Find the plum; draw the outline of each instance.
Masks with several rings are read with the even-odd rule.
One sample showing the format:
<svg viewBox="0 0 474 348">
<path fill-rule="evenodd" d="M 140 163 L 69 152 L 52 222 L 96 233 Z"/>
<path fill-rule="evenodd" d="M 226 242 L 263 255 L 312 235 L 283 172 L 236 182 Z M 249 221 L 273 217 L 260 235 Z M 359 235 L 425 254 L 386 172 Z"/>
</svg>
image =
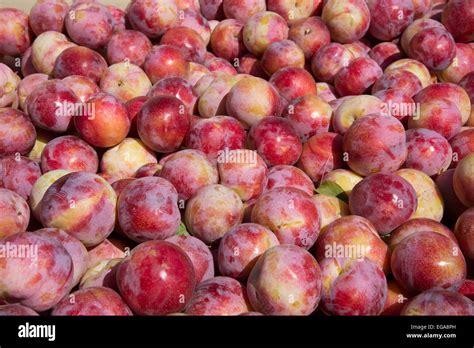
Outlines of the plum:
<svg viewBox="0 0 474 348">
<path fill-rule="evenodd" d="M 143 166 L 143 165 L 157 163 L 157 160 L 153 152 L 143 144 L 140 140 L 132 138 L 125 138 L 121 143 L 103 153 L 100 165 L 102 173 L 117 174 L 124 178 L 129 178 L 134 176 L 137 170 Z"/>
<path fill-rule="evenodd" d="M 78 284 L 81 278 L 86 271 L 89 263 L 89 256 L 85 247 L 79 240 L 62 230 L 53 228 L 44 228 L 35 231 L 34 233 L 47 237 L 57 242 L 61 245 L 67 250 L 71 257 L 73 265 L 73 270 L 72 287 Z"/>
<path fill-rule="evenodd" d="M 408 291 L 416 294 L 434 288 L 439 288 L 455 290 L 459 289 L 466 277 L 466 262 L 457 244 L 447 237 L 438 233 L 429 231 L 423 231 L 412 235 L 403 239 L 394 249 L 391 258 L 391 269 L 397 283 L 402 287 Z"/>
<path fill-rule="evenodd" d="M 53 309 L 51 313 L 52 316 L 129 316 L 133 314 L 118 293 L 111 289 L 103 287 L 90 287 L 73 292 L 57 304 Z"/>
<path fill-rule="evenodd" d="M 405 179 L 394 174 L 388 173 L 377 173 L 368 176 L 354 187 L 349 198 L 349 203 L 351 211 L 355 214 L 366 218 L 373 223 L 379 234 L 384 235 L 389 233 L 411 217 L 416 210 L 418 203 L 416 192 L 412 185 Z"/>
<path fill-rule="evenodd" d="M 349 43 L 360 39 L 365 35 L 368 30 L 371 19 L 370 11 L 365 1 L 359 0 L 329 0 L 324 3 L 322 14 L 322 19 L 325 23 L 330 31 L 332 40 L 341 43 Z"/>
<path fill-rule="evenodd" d="M 351 169 L 357 173 L 364 176 L 374 173 L 385 171 L 391 172 L 400 168 L 405 161 L 407 154 L 407 150 L 404 127 L 395 117 L 376 115 L 371 114 L 356 120 L 344 135 L 343 150 L 347 154 L 348 164 Z"/>
<path fill-rule="evenodd" d="M 23 199 L 28 200 L 32 191 L 32 187 L 41 175 L 41 170 L 38 163 L 28 158 L 17 155 L 10 155 L 0 158 L 0 186 L 15 192 L 20 195 Z"/>
<path fill-rule="evenodd" d="M 243 127 L 235 118 L 227 116 L 215 116 L 207 119 L 200 119 L 192 125 L 188 133 L 187 133 L 185 142 L 187 148 L 199 150 L 205 153 L 211 158 L 217 158 L 226 149 L 230 150 L 244 148 L 246 136 L 245 130 Z"/>
<path fill-rule="evenodd" d="M 27 203 L 21 196 L 14 192 L 4 188 L 0 188 L 0 205 L 2 213 L 0 217 L 0 238 L 2 238 L 19 233 L 25 232 L 28 226 L 30 215 L 30 210 Z"/>
<path fill-rule="evenodd" d="M 0 299 L 21 304 L 39 312 L 47 310 L 56 305 L 71 290 L 73 275 L 73 264 L 71 256 L 65 248 L 53 239 L 39 234 L 26 232 L 17 234 L 4 238 L 0 242 L 6 255 L 0 259 Z"/>
<path fill-rule="evenodd" d="M 137 179 L 127 185 L 121 193 L 118 200 L 117 207 L 118 221 L 124 234 L 131 239 L 138 242 L 155 239 L 165 239 L 175 234 L 178 229 L 180 221 L 180 217 L 178 205 L 178 195 L 176 190 L 171 183 L 162 178 L 156 177 L 146 177 Z"/>
<path fill-rule="evenodd" d="M 405 305 L 401 313 L 402 316 L 470 316 L 474 315 L 474 305 L 472 301 L 463 295 L 451 291 L 436 289 L 423 292 L 415 297 Z"/>
<path fill-rule="evenodd" d="M 384 274 L 381 269 L 373 261 L 366 259 L 357 260 L 348 258 L 327 258 L 322 261 L 320 265 L 321 269 L 322 286 L 321 297 L 321 306 L 324 312 L 332 315 L 353 316 L 361 315 L 364 316 L 370 316 L 379 315 L 383 310 L 387 295 L 387 282 Z"/>
<path fill-rule="evenodd" d="M 244 202 L 257 197 L 263 192 L 266 185 L 268 169 L 263 159 L 254 151 L 246 149 L 235 149 L 221 152 L 217 159 L 218 170 L 222 184 L 234 190 Z"/>
<path fill-rule="evenodd" d="M 147 55 L 152 50 L 152 44 L 146 35 L 141 32 L 133 30 L 124 30 L 118 32 L 113 35 L 107 44 L 106 50 L 107 52 L 107 60 L 110 65 L 126 61 L 137 66 L 143 66 Z"/>
<path fill-rule="evenodd" d="M 19 154 L 24 155 L 28 154 L 33 148 L 35 144 L 36 134 L 35 128 L 27 115 L 21 111 L 10 108 L 0 108 L 0 156 Z"/>
<path fill-rule="evenodd" d="M 361 260 L 366 259 L 373 261 L 376 265 L 386 273 L 388 273 L 390 265 L 390 254 L 387 246 L 379 236 L 375 227 L 369 220 L 360 216 L 352 215 L 338 218 L 328 225 L 322 230 L 315 246 L 314 251 L 316 258 L 320 262 L 328 258 L 344 258 Z"/>
<path fill-rule="evenodd" d="M 440 174 L 449 168 L 453 153 L 449 142 L 437 132 L 427 129 L 420 128 L 418 129 L 411 129 L 406 131 L 407 143 L 407 158 L 405 163 L 405 167 L 420 170 L 430 176 Z"/>
<path fill-rule="evenodd" d="M 324 132 L 313 136 L 303 145 L 303 149 L 297 166 L 302 169 L 314 182 L 318 182 L 322 180 L 326 174 L 330 173 L 333 170 L 343 167 L 343 152 L 342 148 L 343 142 L 343 137 L 338 134 L 330 132 Z"/>
<path fill-rule="evenodd" d="M 315 189 L 314 184 L 309 176 L 305 172 L 298 168 L 293 166 L 287 165 L 278 165 L 272 167 L 269 171 L 267 177 L 267 184 L 264 191 L 269 191 L 275 188 L 280 187 L 291 187 L 299 189 L 305 192 L 312 197 Z"/>
<path fill-rule="evenodd" d="M 43 173 L 60 169 L 71 171 L 84 171 L 94 173 L 96 173 L 98 169 L 98 156 L 95 150 L 83 140 L 73 135 L 57 137 L 56 138 L 47 143 L 41 154 L 41 168 Z"/>
<path fill-rule="evenodd" d="M 78 75 L 87 77 L 91 79 L 96 83 L 100 81 L 102 76 L 107 69 L 107 62 L 100 54 L 93 50 L 82 46 L 74 46 L 76 47 L 71 47 L 62 51 L 56 59 L 54 66 L 53 74 L 56 78 L 61 79 L 73 75 Z"/>
<path fill-rule="evenodd" d="M 174 153 L 169 156 L 164 163 L 159 175 L 163 178 L 171 182 L 178 192 L 179 199 L 187 200 L 196 194 L 199 189 L 204 186 L 218 183 L 219 177 L 217 170 L 216 164 L 207 158 L 205 154 L 198 150 L 186 149 Z"/>
<path fill-rule="evenodd" d="M 198 284 L 214 277 L 214 263 L 212 254 L 208 246 L 196 237 L 185 235 L 175 235 L 166 239 L 166 241 L 177 245 L 182 248 L 192 261 L 194 267 L 196 278 L 196 283 Z"/>
<path fill-rule="evenodd" d="M 29 24 L 29 18 L 27 14 L 21 10 L 7 7 L 7 8 L 0 8 L 0 22 L 2 25 L 0 28 L 0 55 L 18 56 L 24 53 L 31 44 L 31 34 Z"/>
<path fill-rule="evenodd" d="M 253 77 L 249 77 L 241 80 L 234 85 L 230 90 L 226 98 L 226 108 L 229 115 L 234 117 L 243 123 L 247 127 L 251 127 L 264 117 L 278 115 L 281 109 L 280 102 L 280 98 L 277 91 L 274 86 L 261 78 Z M 213 87 L 212 83 L 209 88 Z"/>
<path fill-rule="evenodd" d="M 239 196 L 231 189 L 223 185 L 208 185 L 200 188 L 186 204 L 185 219 L 186 225 L 190 233 L 207 244 L 210 244 L 221 238 L 226 232 L 242 222 L 244 210 L 242 202 Z"/>
<path fill-rule="evenodd" d="M 97 147 L 111 147 L 116 145 L 125 139 L 130 129 L 130 121 L 127 110 L 122 102 L 114 96 L 101 92 L 88 100 L 86 104 L 86 109 L 84 114 L 74 118 L 74 124 L 77 131 L 81 137 L 90 144 Z"/>
<path fill-rule="evenodd" d="M 249 133 L 248 141 L 251 148 L 256 149 L 257 153 L 264 159 L 268 166 L 281 165 L 294 165 L 298 160 L 302 152 L 302 145 L 299 137 L 288 120 L 280 117 L 269 116 L 262 119 L 253 125 Z"/>
<path fill-rule="evenodd" d="M 106 238 L 112 231 L 115 225 L 116 195 L 112 187 L 105 180 L 96 174 L 85 172 L 74 172 L 61 177 L 52 184 L 46 191 L 40 205 L 40 219 L 44 227 L 50 227 L 62 229 L 78 239 L 87 246 L 93 246 L 98 244 Z"/>
<path fill-rule="evenodd" d="M 278 240 L 272 231 L 263 226 L 252 223 L 245 223 L 236 226 L 226 232 L 219 244 L 218 253 L 218 263 L 219 269 L 222 275 L 231 277 L 235 279 L 246 279 L 259 257 L 268 249 L 279 244 Z"/>
<path fill-rule="evenodd" d="M 134 98 L 147 95 L 150 90 L 152 85 L 146 74 L 139 66 L 126 62 L 121 62 L 112 65 L 105 70 L 100 81 L 100 87 L 102 91 L 116 97 L 124 103 Z"/>
<path fill-rule="evenodd" d="M 197 285 L 195 290 L 184 310 L 185 314 L 196 316 L 217 316 L 239 315 L 249 311 L 250 307 L 247 301 L 245 287 L 236 280 L 229 277 L 218 276 L 207 280 Z"/>
<path fill-rule="evenodd" d="M 165 241 L 147 241 L 134 248 L 131 254 L 119 267 L 117 274 L 117 281 L 121 296 L 135 313 L 141 315 L 161 315 L 182 311 L 187 304 L 191 303 L 196 281 L 194 268 L 191 260 L 179 246 Z"/>
<path fill-rule="evenodd" d="M 260 12 L 257 12 L 248 18 L 243 28 L 243 40 L 246 47 L 249 51 L 257 56 L 261 56 L 265 50 L 271 43 L 285 40 L 288 36 L 288 32 L 289 30 L 286 21 L 277 13 L 269 11 L 264 11 Z"/>
<path fill-rule="evenodd" d="M 97 2 L 77 2 L 70 7 L 68 14 L 65 19 L 65 26 L 68 34 L 75 43 L 94 49 L 98 49 L 104 47 L 110 39 L 113 33 L 113 26 L 112 17 L 107 7 Z"/>
<path fill-rule="evenodd" d="M 264 193 L 259 197 L 252 210 L 251 217 L 251 222 L 263 225 L 273 231 L 276 235 L 281 244 L 294 244 L 303 248 L 308 249 L 315 243 L 320 231 L 320 215 L 316 204 L 311 197 L 299 189 L 288 187 L 279 187 Z"/>
<path fill-rule="evenodd" d="M 277 245 L 267 250 L 258 260 L 251 272 L 247 284 L 247 290 L 250 302 L 254 309 L 267 315 L 308 315 L 314 312 L 318 305 L 321 297 L 322 281 L 321 271 L 317 262 L 309 252 L 295 245 Z"/>
</svg>

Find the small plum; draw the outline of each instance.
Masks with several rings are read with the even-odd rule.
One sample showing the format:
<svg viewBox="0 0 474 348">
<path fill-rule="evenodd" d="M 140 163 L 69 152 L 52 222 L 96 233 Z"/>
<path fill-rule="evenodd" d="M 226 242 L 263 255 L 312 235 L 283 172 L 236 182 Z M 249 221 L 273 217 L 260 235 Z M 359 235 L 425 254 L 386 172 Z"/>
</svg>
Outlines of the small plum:
<svg viewBox="0 0 474 348">
<path fill-rule="evenodd" d="M 15 234 L 25 232 L 28 226 L 30 215 L 30 210 L 27 203 L 21 196 L 14 192 L 4 188 L 0 188 L 0 206 L 2 213 L 0 217 L 0 238 L 4 238 Z"/>
<path fill-rule="evenodd" d="M 188 315 L 201 316 L 218 316 L 239 315 L 247 312 L 251 309 L 247 300 L 246 289 L 239 281 L 229 277 L 219 276 L 207 280 L 197 285 L 195 290 L 185 308 L 184 313 Z"/>
<path fill-rule="evenodd" d="M 31 44 L 31 35 L 28 15 L 24 12 L 18 9 L 5 7 L 0 9 L 0 22 L 2 25 L 0 28 L 0 55 L 18 56 L 24 53 Z"/>
<path fill-rule="evenodd" d="M 299 97 L 307 95 L 317 95 L 317 89 L 315 80 L 309 72 L 303 68 L 297 67 L 286 67 L 279 70 L 273 74 L 269 81 L 278 91 L 282 97 L 287 103 Z"/>
<path fill-rule="evenodd" d="M 71 256 L 63 246 L 54 240 L 40 234 L 27 232 L 17 234 L 1 239 L 0 243 L 4 251 L 12 248 L 26 250 L 20 257 L 4 257 L 0 259 L 0 299 L 11 300 L 39 312 L 50 309 L 58 303 L 62 298 L 68 294 L 71 288 L 73 276 L 73 264 Z"/>
<path fill-rule="evenodd" d="M 281 69 L 287 67 L 295 67 L 304 68 L 305 62 L 305 58 L 304 53 L 300 47 L 294 42 L 289 40 L 280 41 L 271 43 L 265 50 L 261 59 L 261 66 L 268 76 L 272 76 L 276 72 Z"/>
<path fill-rule="evenodd" d="M 10 108 L 0 108 L 0 156 L 19 154 L 24 155 L 28 154 L 33 148 L 35 144 L 36 134 L 35 128 L 27 115 L 21 111 Z"/>
<path fill-rule="evenodd" d="M 186 136 L 186 146 L 187 148 L 199 150 L 205 153 L 211 158 L 215 158 L 226 149 L 230 150 L 244 148 L 246 135 L 245 130 L 239 122 L 235 118 L 227 116 L 216 116 L 206 119 L 200 119 L 192 126 Z"/>
<path fill-rule="evenodd" d="M 355 59 L 355 58 L 351 51 L 341 44 L 335 42 L 331 43 L 328 43 L 324 45 L 315 53 L 311 59 L 311 69 L 315 77 L 320 81 L 329 83 L 333 83 L 338 72 L 349 65 L 351 61 Z"/>
<path fill-rule="evenodd" d="M 39 216 L 43 226 L 62 229 L 78 239 L 87 246 L 93 246 L 98 244 L 104 240 L 113 230 L 115 223 L 116 195 L 112 187 L 102 178 L 97 175 L 86 172 L 74 172 L 63 176 L 56 180 L 46 191 L 40 204 L 40 212 Z"/>
<path fill-rule="evenodd" d="M 404 126 L 397 119 L 391 116 L 372 115 L 368 115 L 355 121 L 345 134 L 343 144 L 343 149 L 348 158 L 348 164 L 351 169 L 357 173 L 364 176 L 374 173 L 385 171 L 391 172 L 397 170 L 405 161 L 407 155 L 407 151 Z"/>
<path fill-rule="evenodd" d="M 312 196 L 314 192 L 314 185 L 311 179 L 305 172 L 298 168 L 293 166 L 287 165 L 278 165 L 274 166 L 269 170 L 267 178 L 267 184 L 264 191 L 269 191 L 275 188 L 280 187 L 291 187 L 299 189 L 305 192 L 309 195 Z"/>
<path fill-rule="evenodd" d="M 71 42 L 70 42 L 64 34 L 54 31 L 48 31 L 39 35 L 32 43 L 31 60 L 33 66 L 38 73 L 43 73 L 48 75 L 52 75 L 57 57 L 66 49 L 77 46 Z"/>
<path fill-rule="evenodd" d="M 456 195 L 459 199 L 465 206 L 470 207 L 474 206 L 474 153 L 470 153 L 459 162 L 454 172 L 453 183 L 454 190 Z"/>
<path fill-rule="evenodd" d="M 207 244 L 211 244 L 221 238 L 228 231 L 242 222 L 244 211 L 243 205 L 239 196 L 231 189 L 223 185 L 208 185 L 199 189 L 195 194 L 187 203 L 185 213 L 185 223 L 190 233 Z"/>
<path fill-rule="evenodd" d="M 128 178 L 133 177 L 137 170 L 145 164 L 153 163 L 157 163 L 157 160 L 153 152 L 143 144 L 140 140 L 133 138 L 125 138 L 121 143 L 103 153 L 100 165 L 102 173 L 118 174 L 124 178 Z"/>
<path fill-rule="evenodd" d="M 248 20 L 247 20 L 243 28 L 243 40 L 246 47 L 249 51 L 257 56 L 261 56 L 267 47 L 272 43 L 287 39 L 289 30 L 285 19 L 275 12 L 265 11 L 254 13 Z"/>
<path fill-rule="evenodd" d="M 143 65 L 143 69 L 153 84 L 163 78 L 170 77 L 179 77 L 184 78 L 188 75 L 189 64 L 185 59 L 181 51 L 176 47 L 168 45 L 162 45 L 158 46 L 154 46 L 146 57 L 145 61 Z"/>
<path fill-rule="evenodd" d="M 29 20 L 31 28 L 36 35 L 39 35 L 44 32 L 51 31 L 64 32 L 64 21 L 69 9 L 69 4 L 63 0 L 40 0 L 33 5 L 30 11 Z"/>
<path fill-rule="evenodd" d="M 246 279 L 259 257 L 268 249 L 279 244 L 278 240 L 272 231 L 261 225 L 250 223 L 245 223 L 234 227 L 227 232 L 219 243 L 218 256 L 218 263 L 219 269 L 222 275 L 231 277 L 235 279 Z"/>
<path fill-rule="evenodd" d="M 320 267 L 312 255 L 305 250 L 294 245 L 278 245 L 269 249 L 259 258 L 251 272 L 247 284 L 247 290 L 250 303 L 254 309 L 267 315 L 309 315 L 314 312 L 318 305 L 321 297 L 322 280 Z"/>
<path fill-rule="evenodd" d="M 100 87 L 102 91 L 111 95 L 117 98 L 124 103 L 125 103 L 134 98 L 147 95 L 150 90 L 152 85 L 146 74 L 139 66 L 126 62 L 121 62 L 112 65 L 105 70 L 100 81 Z"/>
<path fill-rule="evenodd" d="M 128 184 L 120 194 L 117 204 L 118 221 L 122 231 L 126 236 L 135 241 L 140 242 L 157 239 L 162 240 L 174 235 L 178 229 L 180 221 L 180 217 L 178 205 L 178 195 L 176 190 L 171 183 L 162 178 L 156 177 L 145 177 L 135 180 Z"/>
<path fill-rule="evenodd" d="M 148 37 L 139 31 L 129 30 L 125 30 L 117 32 L 113 35 L 107 44 L 106 53 L 107 51 L 107 60 L 110 65 L 121 62 L 128 61 L 129 63 L 137 65 L 141 67 L 144 64 L 146 57 L 152 48 L 152 44 Z"/>
<path fill-rule="evenodd" d="M 87 77 L 91 79 L 96 83 L 98 83 L 107 69 L 107 62 L 100 54 L 93 50 L 82 46 L 74 46 L 63 51 L 57 58 L 54 65 L 53 75 L 57 78 L 60 79 L 73 75 L 78 75 Z"/>
<path fill-rule="evenodd" d="M 332 40 L 341 43 L 349 43 L 361 39 L 368 31 L 371 19 L 370 11 L 365 1 L 361 0 L 326 0 L 322 12 L 322 19 L 325 23 L 330 31 Z"/>
<path fill-rule="evenodd" d="M 88 100 L 86 103 L 86 110 L 85 114 L 74 117 L 74 124 L 76 129 L 82 138 L 90 144 L 97 147 L 111 147 L 120 143 L 127 135 L 130 129 L 130 122 L 127 110 L 122 102 L 115 97 L 106 93 L 101 92 Z"/>
<path fill-rule="evenodd" d="M 50 141 L 43 150 L 41 157 L 41 168 L 43 173 L 59 169 L 71 171 L 84 171 L 94 173 L 96 173 L 98 169 L 98 156 L 95 150 L 89 145 L 86 142 L 75 136 L 69 135 L 71 136 L 61 136 Z"/>
<path fill-rule="evenodd" d="M 340 70 L 335 77 L 335 87 L 338 94 L 342 96 L 362 94 L 378 80 L 383 74 L 382 70 L 376 62 L 370 58 L 366 57 L 362 57 L 354 60 L 346 67 Z"/>
<path fill-rule="evenodd" d="M 414 298 L 406 304 L 401 313 L 402 316 L 470 316 L 474 315 L 474 303 L 468 298 L 455 292 L 438 289 L 425 291 Z"/>
<path fill-rule="evenodd" d="M 58 303 L 53 309 L 51 313 L 52 316 L 131 316 L 132 314 L 131 310 L 125 303 L 118 293 L 109 288 L 101 287 L 90 287 L 75 291 Z"/>
<path fill-rule="evenodd" d="M 281 244 L 293 244 L 308 249 L 315 243 L 318 237 L 320 228 L 320 215 L 317 206 L 310 196 L 298 189 L 290 187 L 279 187 L 264 193 L 259 197 L 252 210 L 251 219 L 253 223 L 261 224 L 274 232 Z"/>
<path fill-rule="evenodd" d="M 327 27 L 320 17 L 313 16 L 311 17 L 298 19 L 292 22 L 289 31 L 288 38 L 296 43 L 303 51 L 306 59 L 309 59 L 314 56 L 317 51 L 325 45 L 330 43 L 330 33 Z"/>
<path fill-rule="evenodd" d="M 444 70 L 451 64 L 456 54 L 456 48 L 454 39 L 448 31 L 435 27 L 422 30 L 415 35 L 414 35 L 409 44 L 408 55 L 412 58 L 420 61 L 430 69 L 435 70 Z"/>
<path fill-rule="evenodd" d="M 254 77 L 249 77 L 241 80 L 234 85 L 230 90 L 226 98 L 226 106 L 229 116 L 233 116 L 244 124 L 245 126 L 250 127 L 257 123 L 260 120 L 268 116 L 278 115 L 281 108 L 280 101 L 280 97 L 276 88 L 270 83 L 260 78 Z M 212 85 L 208 88 L 213 88 Z"/>
<path fill-rule="evenodd" d="M 171 182 L 177 191 L 180 199 L 187 200 L 196 194 L 199 189 L 207 185 L 217 184 L 219 179 L 217 168 L 215 162 L 209 160 L 205 154 L 198 150 L 186 149 L 174 153 L 169 156 L 164 163 L 159 175 L 163 178 Z"/>
<path fill-rule="evenodd" d="M 389 41 L 398 37 L 409 24 L 413 21 L 415 13 L 413 1 L 407 0 L 369 0 L 367 4 L 371 14 L 371 18 L 369 32 L 372 36 L 380 40 Z"/>
<path fill-rule="evenodd" d="M 303 146 L 301 156 L 298 162 L 298 167 L 302 169 L 314 182 L 318 182 L 322 180 L 324 176 L 333 170 L 343 167 L 343 137 L 338 134 L 330 132 L 325 132 L 312 136 Z"/>
<path fill-rule="evenodd" d="M 58 80 L 50 80 L 42 83 L 35 88 L 29 95 L 26 100 L 27 111 L 32 121 L 37 127 L 57 133 L 63 133 L 69 130 L 72 118 L 76 113 L 78 104 L 78 99 L 72 90 L 66 86 L 66 84 Z"/>
<path fill-rule="evenodd" d="M 377 173 L 368 176 L 354 187 L 349 198 L 349 204 L 352 213 L 366 218 L 373 223 L 380 235 L 384 235 L 389 233 L 411 217 L 416 210 L 418 203 L 416 192 L 412 185 L 403 178 L 393 174 L 385 173 Z"/>
<path fill-rule="evenodd" d="M 186 107 L 179 99 L 172 96 L 158 96 L 149 98 L 143 105 L 137 116 L 137 129 L 141 140 L 150 148 L 155 151 L 163 153 L 168 153 L 173 152 L 179 149 L 189 129 L 190 123 L 190 116 Z"/>
<path fill-rule="evenodd" d="M 207 245 L 199 239 L 192 236 L 184 235 L 175 235 L 166 239 L 166 241 L 177 245 L 182 248 L 184 252 L 188 255 L 192 262 L 195 270 L 196 282 L 198 284 L 214 277 L 214 265 L 212 253 Z"/>
<path fill-rule="evenodd" d="M 222 184 L 234 190 L 244 202 L 256 198 L 263 192 L 266 185 L 268 169 L 266 164 L 262 157 L 255 151 L 244 149 L 235 149 L 222 152 L 217 158 L 217 162 L 220 179 Z"/>
<path fill-rule="evenodd" d="M 449 168 L 453 153 L 450 144 L 443 136 L 438 133 L 428 129 L 418 128 L 420 129 L 411 129 L 406 132 L 408 154 L 404 166 L 410 168 L 420 170 L 430 176 L 440 174 Z"/>
<path fill-rule="evenodd" d="M 179 246 L 165 241 L 148 241 L 142 243 L 132 250 L 131 254 L 119 267 L 117 274 L 117 281 L 121 296 L 135 313 L 141 315 L 162 315 L 181 311 L 192 299 L 196 282 L 194 268 L 191 260 Z"/>
<path fill-rule="evenodd" d="M 34 184 L 41 175 L 41 170 L 39 164 L 29 158 L 17 155 L 9 155 L 0 158 L 0 186 L 15 192 L 28 201 Z"/>
<path fill-rule="evenodd" d="M 366 316 L 370 316 L 379 315 L 383 310 L 387 295 L 387 283 L 386 278 L 380 267 L 377 266 L 373 261 L 366 259 L 357 260 L 348 258 L 327 258 L 320 262 L 322 282 L 321 306 L 324 312 L 332 315 L 353 316 L 361 315 Z"/>
<path fill-rule="evenodd" d="M 458 245 L 447 237 L 435 232 L 427 231 L 423 231 L 414 234 L 403 239 L 394 249 L 391 258 L 391 268 L 395 279 L 400 286 L 412 293 L 419 293 L 430 289 L 437 288 L 456 290 L 461 286 L 466 276 L 466 263 L 463 255 L 458 250 Z"/>
<path fill-rule="evenodd" d="M 65 19 L 65 26 L 68 34 L 75 43 L 94 49 L 98 49 L 104 47 L 110 39 L 113 33 L 113 26 L 112 17 L 107 7 L 97 2 L 89 2 L 78 2 L 71 6 L 68 14 Z"/>
<path fill-rule="evenodd" d="M 280 117 L 268 116 L 259 121 L 253 125 L 249 133 L 249 143 L 251 143 L 251 147 L 256 149 L 257 153 L 264 159 L 268 166 L 281 165 L 292 165 L 297 162 L 302 152 L 302 145 L 300 139 L 288 120 Z"/>
</svg>

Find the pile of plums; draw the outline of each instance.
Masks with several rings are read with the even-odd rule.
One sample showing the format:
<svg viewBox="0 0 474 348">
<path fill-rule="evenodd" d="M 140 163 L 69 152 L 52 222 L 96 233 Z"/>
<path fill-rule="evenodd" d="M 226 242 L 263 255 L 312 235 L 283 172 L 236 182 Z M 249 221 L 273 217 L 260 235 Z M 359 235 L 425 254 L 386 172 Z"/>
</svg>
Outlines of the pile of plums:
<svg viewBox="0 0 474 348">
<path fill-rule="evenodd" d="M 0 315 L 342 315 L 474 315 L 474 0 L 127 0 L 119 1 L 79 0 L 38 0 L 29 10 L 0 7 Z"/>
</svg>

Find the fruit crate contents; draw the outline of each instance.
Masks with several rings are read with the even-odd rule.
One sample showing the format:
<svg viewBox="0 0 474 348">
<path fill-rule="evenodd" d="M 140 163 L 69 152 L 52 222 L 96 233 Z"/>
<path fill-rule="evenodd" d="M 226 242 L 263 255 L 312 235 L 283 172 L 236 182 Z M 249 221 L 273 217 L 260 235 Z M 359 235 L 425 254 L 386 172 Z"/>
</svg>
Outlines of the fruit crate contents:
<svg viewBox="0 0 474 348">
<path fill-rule="evenodd" d="M 474 315 L 474 7 L 472 0 L 22 0 L 3 0 L 0 6 L 0 315 L 104 316 L 211 315 L 334 315 L 339 316 Z"/>
</svg>

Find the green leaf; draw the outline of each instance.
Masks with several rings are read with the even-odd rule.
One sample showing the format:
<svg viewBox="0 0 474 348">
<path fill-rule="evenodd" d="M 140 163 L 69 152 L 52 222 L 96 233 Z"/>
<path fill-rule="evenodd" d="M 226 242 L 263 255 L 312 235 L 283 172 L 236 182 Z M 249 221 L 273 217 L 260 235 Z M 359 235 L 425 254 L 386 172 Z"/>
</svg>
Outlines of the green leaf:
<svg viewBox="0 0 474 348">
<path fill-rule="evenodd" d="M 186 228 L 185 224 L 182 222 L 181 222 L 176 233 L 176 235 L 180 236 L 181 235 L 189 236 L 190 235 Z"/>
<path fill-rule="evenodd" d="M 328 196 L 336 197 L 347 203 L 348 201 L 348 197 L 342 187 L 335 183 L 330 181 L 326 181 L 321 184 L 315 191 L 320 194 L 322 194 Z"/>
</svg>

